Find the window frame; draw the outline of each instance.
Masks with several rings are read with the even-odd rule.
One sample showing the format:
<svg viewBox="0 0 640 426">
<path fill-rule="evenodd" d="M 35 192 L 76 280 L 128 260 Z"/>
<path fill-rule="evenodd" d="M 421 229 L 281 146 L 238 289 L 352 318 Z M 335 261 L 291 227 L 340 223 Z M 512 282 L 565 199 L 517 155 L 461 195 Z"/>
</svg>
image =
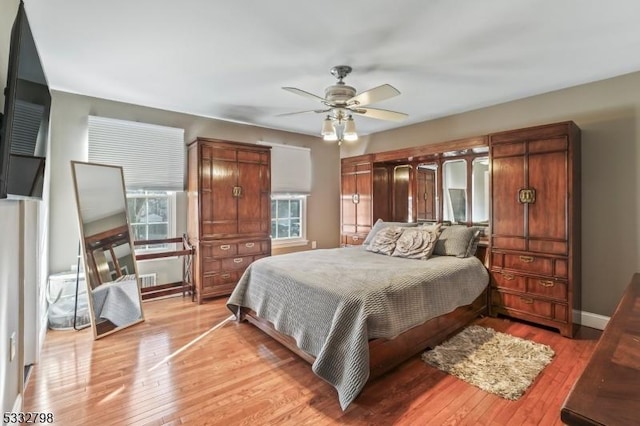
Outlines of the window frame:
<svg viewBox="0 0 640 426">
<path fill-rule="evenodd" d="M 281 200 L 300 200 L 300 236 L 298 237 L 275 238 L 271 235 L 271 243 L 272 247 L 287 247 L 307 245 L 308 244 L 307 233 L 307 195 L 299 194 L 272 194 L 271 197 L 270 202 Z M 271 217 L 270 225 L 278 218 Z"/>
<path fill-rule="evenodd" d="M 175 234 L 176 224 L 176 205 L 177 191 L 143 190 L 127 190 L 126 195 L 127 201 L 131 198 L 145 198 L 145 199 L 161 197 L 166 197 L 167 201 L 167 234 L 166 238 L 171 238 Z M 135 247 L 135 253 L 138 254 L 158 252 L 168 249 L 169 244 L 164 244 L 151 247 L 147 245 Z M 134 225 L 140 225 L 140 223 L 133 222 L 133 219 L 129 215 L 129 210 L 127 204 L 127 219 L 132 233 L 132 237 L 135 237 L 135 233 L 133 230 Z M 147 232 L 150 224 L 148 221 L 143 224 L 147 227 Z M 162 224 L 166 222 L 158 222 Z M 157 193 L 164 193 L 162 195 Z"/>
</svg>

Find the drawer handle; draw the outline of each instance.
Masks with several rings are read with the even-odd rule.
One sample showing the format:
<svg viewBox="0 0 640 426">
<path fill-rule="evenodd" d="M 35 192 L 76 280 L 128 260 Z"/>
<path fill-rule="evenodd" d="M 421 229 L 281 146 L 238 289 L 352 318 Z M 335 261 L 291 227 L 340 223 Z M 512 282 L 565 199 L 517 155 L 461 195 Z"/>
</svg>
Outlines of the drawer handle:
<svg viewBox="0 0 640 426">
<path fill-rule="evenodd" d="M 535 259 L 531 256 L 519 256 L 519 259 L 523 262 L 528 263 L 532 263 L 534 260 Z"/>
<path fill-rule="evenodd" d="M 222 250 L 228 250 L 230 249 L 230 245 L 221 245 L 220 248 Z"/>
<path fill-rule="evenodd" d="M 225 273 L 221 275 L 221 278 L 226 279 L 230 278 L 232 276 L 228 273 Z"/>
<path fill-rule="evenodd" d="M 357 241 L 359 240 L 359 236 L 355 235 L 353 237 L 352 235 L 352 239 L 353 241 Z"/>
<path fill-rule="evenodd" d="M 235 263 L 241 263 L 243 262 L 243 258 L 234 258 L 233 261 Z"/>
<path fill-rule="evenodd" d="M 254 247 L 255 244 L 253 242 L 249 242 L 245 244 L 245 247 L 250 248 Z"/>
<path fill-rule="evenodd" d="M 504 279 L 510 281 L 515 279 L 514 275 L 508 274 L 503 273 L 503 275 L 502 273 Z"/>
<path fill-rule="evenodd" d="M 521 297 L 520 299 L 523 303 L 528 304 L 533 304 L 533 299 L 529 298 Z"/>
<path fill-rule="evenodd" d="M 544 287 L 554 287 L 555 283 L 553 281 L 547 280 L 540 280 L 539 283 Z"/>
</svg>

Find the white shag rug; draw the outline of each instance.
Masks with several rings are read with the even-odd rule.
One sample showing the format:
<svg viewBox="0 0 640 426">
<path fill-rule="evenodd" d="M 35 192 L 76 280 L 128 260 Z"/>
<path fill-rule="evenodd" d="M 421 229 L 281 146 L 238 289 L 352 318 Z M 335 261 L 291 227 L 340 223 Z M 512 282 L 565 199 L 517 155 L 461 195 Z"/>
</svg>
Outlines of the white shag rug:
<svg viewBox="0 0 640 426">
<path fill-rule="evenodd" d="M 551 347 L 496 331 L 489 328 L 474 325 L 468 327 L 453 337 L 432 350 L 427 351 L 422 354 L 423 361 L 443 371 L 459 378 L 483 390 L 510 400 L 516 400 L 521 397 L 537 376 L 551 361 L 555 353 Z"/>
</svg>

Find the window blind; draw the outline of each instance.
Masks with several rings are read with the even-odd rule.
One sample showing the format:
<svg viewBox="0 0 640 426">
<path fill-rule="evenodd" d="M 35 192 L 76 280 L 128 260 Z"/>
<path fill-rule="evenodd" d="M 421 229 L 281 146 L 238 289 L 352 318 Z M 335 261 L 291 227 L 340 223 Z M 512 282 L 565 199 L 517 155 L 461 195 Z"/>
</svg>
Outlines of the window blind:
<svg viewBox="0 0 640 426">
<path fill-rule="evenodd" d="M 184 187 L 185 152 L 184 137 L 184 129 L 149 124 L 94 116 L 88 116 L 89 142 L 89 162 L 119 166 L 123 167 L 125 183 L 128 190 L 150 190 L 183 191 Z"/>
<path fill-rule="evenodd" d="M 271 154 L 271 193 L 275 195 L 282 194 L 297 194 L 306 195 L 311 192 L 311 150 L 308 148 L 261 141 L 257 144 L 267 145 L 272 147 Z"/>
</svg>

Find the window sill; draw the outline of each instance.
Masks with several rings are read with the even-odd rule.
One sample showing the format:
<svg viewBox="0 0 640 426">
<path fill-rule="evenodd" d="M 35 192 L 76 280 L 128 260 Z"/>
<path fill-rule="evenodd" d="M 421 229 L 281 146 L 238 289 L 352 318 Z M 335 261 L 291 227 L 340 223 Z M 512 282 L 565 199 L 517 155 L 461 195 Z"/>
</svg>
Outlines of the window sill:
<svg viewBox="0 0 640 426">
<path fill-rule="evenodd" d="M 305 246 L 309 245 L 309 240 L 303 239 L 297 239 L 295 240 L 290 240 L 282 241 L 272 240 L 272 248 L 284 248 L 301 246 Z"/>
</svg>

